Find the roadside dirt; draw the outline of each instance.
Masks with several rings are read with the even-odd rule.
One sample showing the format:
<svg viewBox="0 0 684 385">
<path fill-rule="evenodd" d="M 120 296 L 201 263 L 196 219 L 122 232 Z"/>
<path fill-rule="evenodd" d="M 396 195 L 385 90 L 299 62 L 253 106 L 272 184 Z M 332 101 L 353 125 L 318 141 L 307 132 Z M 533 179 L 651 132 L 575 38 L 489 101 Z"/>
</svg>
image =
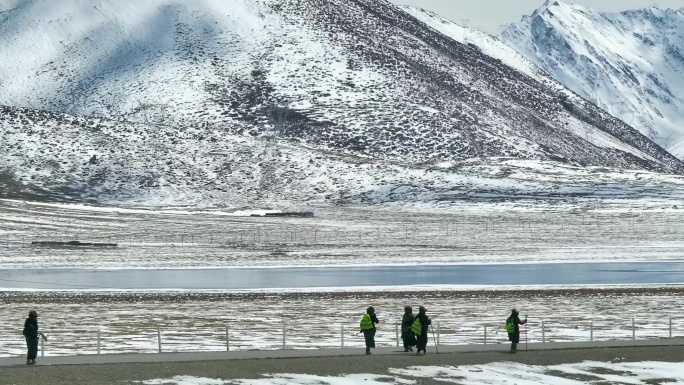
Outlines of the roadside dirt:
<svg viewBox="0 0 684 385">
<path fill-rule="evenodd" d="M 684 361 L 684 348 L 676 346 L 669 347 L 607 348 L 520 352 L 516 355 L 507 354 L 503 351 L 499 353 L 481 353 L 431 354 L 422 357 L 410 356 L 399 353 L 395 355 L 326 357 L 314 358 L 268 359 L 232 361 L 211 361 L 171 363 L 41 366 L 28 367 L 22 366 L 0 368 L 0 377 L 2 384 L 19 385 L 49 384 L 56 385 L 87 385 L 132 384 L 153 379 L 166 379 L 182 375 L 228 380 L 233 379 L 258 379 L 269 373 L 290 373 L 334 376 L 345 374 L 365 373 L 387 375 L 390 368 L 404 368 L 417 365 L 422 366 L 434 365 L 443 366 L 470 365 L 504 361 L 518 362 L 533 365 L 552 365 L 592 360 L 604 362 L 653 361 L 678 362 Z M 416 383 L 431 385 L 444 383 L 429 379 L 418 379 Z"/>
</svg>

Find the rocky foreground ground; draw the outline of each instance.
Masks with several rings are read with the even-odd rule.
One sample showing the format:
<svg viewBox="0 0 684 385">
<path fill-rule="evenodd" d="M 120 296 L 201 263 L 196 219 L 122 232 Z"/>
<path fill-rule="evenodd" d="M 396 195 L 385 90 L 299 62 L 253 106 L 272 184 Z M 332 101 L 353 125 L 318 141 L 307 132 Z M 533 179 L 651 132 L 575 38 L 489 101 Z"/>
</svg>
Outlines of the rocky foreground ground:
<svg viewBox="0 0 684 385">
<path fill-rule="evenodd" d="M 510 361 L 533 365 L 553 365 L 565 363 L 573 363 L 589 360 L 604 362 L 656 361 L 679 362 L 684 361 L 684 347 L 676 346 L 654 347 L 604 348 L 543 351 L 523 351 L 513 355 L 503 352 L 439 354 L 432 353 L 425 356 L 418 357 L 401 353 L 389 355 L 273 359 L 264 359 L 229 361 L 207 361 L 172 363 L 116 364 L 44 366 L 38 365 L 31 367 L 24 366 L 0 367 L 1 384 L 20 385 L 51 384 L 55 385 L 108 384 L 131 384 L 153 379 L 167 379 L 180 375 L 185 375 L 227 380 L 234 379 L 257 379 L 268 373 L 292 373 L 334 376 L 345 374 L 365 373 L 387 375 L 390 368 L 404 368 L 417 365 L 424 366 L 432 365 L 445 366 L 482 364 L 504 361 Z M 417 384 L 444 384 L 433 379 L 415 379 Z M 655 380 L 653 384 L 662 384 L 673 381 L 664 378 Z M 574 378 L 585 382 L 588 378 Z"/>
</svg>

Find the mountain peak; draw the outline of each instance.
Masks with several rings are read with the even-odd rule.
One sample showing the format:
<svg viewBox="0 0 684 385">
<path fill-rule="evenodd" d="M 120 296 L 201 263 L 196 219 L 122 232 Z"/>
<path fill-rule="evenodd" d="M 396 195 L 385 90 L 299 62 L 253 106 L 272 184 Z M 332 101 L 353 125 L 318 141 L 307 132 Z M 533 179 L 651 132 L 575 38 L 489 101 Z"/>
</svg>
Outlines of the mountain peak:
<svg viewBox="0 0 684 385">
<path fill-rule="evenodd" d="M 650 7 L 620 12 L 600 12 L 578 5 L 561 6 L 557 0 L 548 0 L 535 14 L 508 28 L 501 36 L 502 40 L 565 86 L 634 127 L 665 148 L 669 148 L 678 140 L 684 140 L 684 94 L 680 80 L 684 65 L 684 16 L 683 12 Z"/>
<path fill-rule="evenodd" d="M 533 12 L 533 15 L 542 14 L 546 11 L 552 7 L 560 5 L 560 3 L 556 0 L 545 0 L 545 2 L 538 8 Z"/>
<path fill-rule="evenodd" d="M 532 16 L 542 15 L 550 11 L 554 15 L 559 16 L 564 14 L 567 15 L 578 13 L 586 15 L 596 14 L 601 12 L 595 10 L 587 7 L 583 5 L 574 3 L 568 3 L 558 0 L 546 0 L 544 4 L 539 8 L 533 12 Z M 530 17 L 523 17 L 523 21 Z"/>
<path fill-rule="evenodd" d="M 536 10 L 535 10 L 534 14 L 540 14 L 552 8 L 559 7 L 567 6 L 567 4 L 562 1 L 558 0 L 545 0 L 545 2 Z"/>
<path fill-rule="evenodd" d="M 523 16 L 521 21 L 524 22 L 528 21 L 533 18 L 539 16 L 543 17 L 546 15 L 554 15 L 563 12 L 564 10 L 573 11 L 581 6 L 577 5 L 564 3 L 563 1 L 557 0 L 545 0 L 545 2 L 530 15 Z"/>
</svg>

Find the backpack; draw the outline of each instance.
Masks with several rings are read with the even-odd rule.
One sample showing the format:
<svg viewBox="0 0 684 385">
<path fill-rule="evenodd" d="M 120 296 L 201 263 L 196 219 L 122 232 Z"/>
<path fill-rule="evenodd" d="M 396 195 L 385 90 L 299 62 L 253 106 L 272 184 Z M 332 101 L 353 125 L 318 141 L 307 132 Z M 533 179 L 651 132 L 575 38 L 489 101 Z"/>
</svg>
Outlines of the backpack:
<svg viewBox="0 0 684 385">
<path fill-rule="evenodd" d="M 411 331 L 418 336 L 420 336 L 422 333 L 422 324 L 420 320 L 420 318 L 416 317 L 411 327 Z"/>
<path fill-rule="evenodd" d="M 360 322 L 360 329 L 363 330 L 369 330 L 374 328 L 374 325 L 369 314 L 365 314 L 362 318 Z"/>
<path fill-rule="evenodd" d="M 514 317 L 508 317 L 506 321 L 505 328 L 508 333 L 515 333 L 515 330 Z"/>
</svg>

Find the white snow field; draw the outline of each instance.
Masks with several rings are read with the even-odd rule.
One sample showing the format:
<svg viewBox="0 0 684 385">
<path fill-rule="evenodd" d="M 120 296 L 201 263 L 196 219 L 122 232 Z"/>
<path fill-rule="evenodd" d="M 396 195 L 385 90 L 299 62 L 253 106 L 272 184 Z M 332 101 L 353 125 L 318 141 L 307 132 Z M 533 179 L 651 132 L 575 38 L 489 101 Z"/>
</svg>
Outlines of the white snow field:
<svg viewBox="0 0 684 385">
<path fill-rule="evenodd" d="M 0 269 L 100 269 L 231 269 L 265 267 L 627 261 L 683 261 L 684 224 L 684 164 L 628 126 L 559 85 L 492 39 L 472 33 L 477 44 L 462 44 L 449 38 L 466 32 L 430 15 L 408 14 L 383 0 L 148 0 L 64 0 L 11 0 L 0 5 L 0 90 L 0 186 L 6 199 L 0 200 Z M 41 329 L 51 337 L 40 350 L 47 355 L 215 351 L 261 349 L 310 349 L 364 344 L 357 331 L 360 314 L 372 303 L 383 320 L 377 338 L 379 346 L 395 346 L 399 318 L 404 305 L 427 305 L 441 344 L 505 343 L 502 323 L 513 305 L 531 317 L 525 336 L 530 342 L 668 338 L 684 335 L 680 287 L 503 289 L 468 292 L 407 285 L 399 288 L 285 292 L 125 292 L 96 286 L 66 291 L 0 292 L 0 356 L 22 356 L 26 347 L 19 330 L 29 308 L 39 311 Z M 278 383 L 418 383 L 421 376 L 460 379 L 459 369 L 416 368 L 401 374 L 331 378 L 278 374 L 263 380 Z M 116 244 L 108 247 L 41 246 L 32 242 L 76 241 Z M 260 215 L 272 212 L 314 210 L 315 218 L 279 218 Z M 497 365 L 468 369 L 473 382 L 496 376 Z M 539 367 L 516 368 L 534 382 L 548 372 Z M 224 382 L 189 378 L 155 380 L 162 383 Z M 302 323 L 312 327 L 305 335 L 294 328 Z M 634 381 L 647 377 L 649 368 L 632 377 Z"/>
<path fill-rule="evenodd" d="M 608 197 L 602 200 L 562 197 L 559 203 L 537 199 L 479 203 L 474 197 L 460 205 L 420 204 L 341 207 L 307 207 L 315 212 L 315 218 L 290 218 L 235 216 L 256 213 L 260 210 L 234 212 L 217 209 L 116 207 L 0 201 L 0 269 L 26 268 L 37 269 L 64 268 L 99 269 L 197 269 L 212 268 L 436 264 L 651 261 L 681 261 L 684 242 L 684 208 L 679 191 L 657 187 L 663 182 L 657 180 L 633 193 L 642 197 L 632 200 L 610 199 L 634 190 L 620 186 L 598 186 Z M 72 241 L 116 243 L 117 247 L 94 248 L 38 247 L 33 241 Z"/>
<path fill-rule="evenodd" d="M 299 293 L 264 292 L 260 293 L 58 293 L 2 293 L 3 306 L 0 310 L 0 356 L 22 356 L 26 348 L 21 333 L 24 318 L 30 309 L 38 310 L 41 328 L 50 338 L 43 346 L 46 357 L 98 353 L 105 354 L 128 353 L 157 353 L 161 342 L 162 352 L 187 352 L 333 348 L 340 347 L 364 347 L 364 340 L 358 329 L 359 321 L 367 306 L 373 305 L 381 322 L 378 326 L 377 346 L 397 347 L 397 324 L 401 319 L 404 307 L 425 305 L 434 323 L 430 338 L 430 350 L 438 339 L 439 345 L 480 344 L 508 344 L 508 336 L 502 326 L 514 305 L 529 319 L 529 324 L 522 328 L 522 339 L 530 342 L 575 342 L 680 338 L 684 336 L 684 321 L 680 308 L 682 289 L 678 287 L 580 289 L 546 288 L 534 290 L 520 287 L 510 287 L 461 292 L 421 289 L 405 286 L 402 291 L 303 292 Z M 307 325 L 307 333 L 300 333 L 300 325 Z"/>
<path fill-rule="evenodd" d="M 634 172 L 633 181 L 643 178 L 638 186 L 596 186 L 611 198 L 600 200 L 584 197 L 541 200 L 536 197 L 501 202 L 465 200 L 459 205 L 422 204 L 333 207 L 300 207 L 314 210 L 315 218 L 280 218 L 248 216 L 265 212 L 259 208 L 237 212 L 214 208 L 110 206 L 43 203 L 4 200 L 0 202 L 0 269 L 195 269 L 212 268 L 497 263 L 648 261 L 682 261 L 684 222 L 677 176 L 665 181 L 648 173 Z M 626 339 L 661 338 L 672 336 L 684 336 L 684 319 L 680 318 L 679 300 L 681 295 L 677 288 L 646 288 L 642 291 L 599 290 L 595 292 L 548 287 L 531 293 L 516 287 L 457 292 L 409 286 L 401 288 L 302 290 L 298 292 L 197 293 L 189 292 L 142 293 L 101 292 L 103 288 L 77 289 L 70 292 L 5 292 L 0 314 L 0 355 L 21 355 L 25 348 L 20 332 L 24 313 L 33 307 L 41 313 L 41 327 L 52 336 L 45 347 L 45 355 L 70 355 L 97 352 L 96 330 L 101 332 L 101 353 L 137 353 L 158 351 L 158 329 L 164 351 L 226 350 L 281 349 L 285 329 L 287 348 L 309 348 L 342 346 L 362 346 L 364 340 L 355 332 L 359 315 L 370 303 L 375 305 L 383 319 L 377 340 L 381 346 L 395 346 L 395 325 L 404 306 L 427 304 L 439 326 L 441 344 L 483 343 L 486 325 L 489 344 L 507 341 L 500 324 L 514 303 L 533 319 L 528 332 L 529 341 L 561 341 Z M 36 247 L 31 241 L 54 241 L 115 242 L 118 247 L 100 248 Z M 316 333 L 306 337 L 287 330 L 298 322 L 314 322 Z M 575 324 L 573 329 L 558 327 L 570 316 Z M 637 191 L 636 198 L 624 191 Z M 542 319 L 545 323 L 544 336 L 541 332 Z"/>
<path fill-rule="evenodd" d="M 179 376 L 168 379 L 154 379 L 141 382 L 145 385 L 321 385 L 347 385 L 356 384 L 379 385 L 385 384 L 406 385 L 419 384 L 422 379 L 432 379 L 440 382 L 467 385 L 577 385 L 593 383 L 645 385 L 670 383 L 675 384 L 684 383 L 684 371 L 681 363 L 644 361 L 640 362 L 604 362 L 587 361 L 580 363 L 545 366 L 528 365 L 510 362 L 503 362 L 480 365 L 458 366 L 415 366 L 404 369 L 389 369 L 389 375 L 363 374 L 356 374 L 337 376 L 325 376 L 285 373 L 267 374 L 261 379 L 248 379 L 226 380 L 184 376 Z"/>
<path fill-rule="evenodd" d="M 600 193 L 610 197 L 602 200 L 584 197 L 540 200 L 536 195 L 527 200 L 465 200 L 460 204 L 421 204 L 332 207 L 300 207 L 315 210 L 315 218 L 282 218 L 239 216 L 264 213 L 258 208 L 236 212 L 214 208 L 110 206 L 39 203 L 3 200 L 0 205 L 0 269 L 197 269 L 208 268 L 495 263 L 650 261 L 682 261 L 684 222 L 677 176 L 665 181 L 654 174 L 634 172 L 631 177 L 638 186 L 630 187 L 627 176 L 624 186 L 596 186 Z M 68 292 L 5 292 L 0 314 L 0 355 L 21 355 L 25 348 L 20 332 L 24 314 L 32 307 L 40 311 L 42 328 L 52 336 L 45 347 L 45 355 L 70 355 L 97 352 L 97 341 L 92 334 L 100 330 L 102 353 L 156 352 L 160 335 L 164 351 L 226 350 L 281 349 L 284 328 L 287 348 L 309 348 L 342 346 L 362 346 L 364 340 L 355 332 L 360 315 L 369 304 L 375 305 L 384 320 L 377 339 L 381 346 L 395 346 L 395 325 L 405 305 L 427 304 L 439 326 L 441 344 L 482 343 L 487 325 L 488 343 L 506 342 L 501 323 L 514 303 L 533 319 L 528 332 L 529 341 L 559 341 L 627 339 L 664 338 L 672 336 L 684 336 L 684 320 L 680 316 L 678 288 L 646 288 L 642 291 L 598 290 L 594 292 L 548 287 L 531 294 L 516 287 L 457 292 L 426 287 L 412 287 L 408 281 L 405 288 L 304 290 L 299 293 L 260 292 L 242 293 L 121 293 L 96 287 Z M 61 240 L 116 242 L 118 247 L 102 248 L 36 247 L 30 242 Z M 314 322 L 316 332 L 309 336 L 293 333 L 291 327 L 299 322 Z M 561 328 L 570 316 L 576 329 Z M 583 170 L 578 172 L 578 185 L 582 187 Z"/>
</svg>

